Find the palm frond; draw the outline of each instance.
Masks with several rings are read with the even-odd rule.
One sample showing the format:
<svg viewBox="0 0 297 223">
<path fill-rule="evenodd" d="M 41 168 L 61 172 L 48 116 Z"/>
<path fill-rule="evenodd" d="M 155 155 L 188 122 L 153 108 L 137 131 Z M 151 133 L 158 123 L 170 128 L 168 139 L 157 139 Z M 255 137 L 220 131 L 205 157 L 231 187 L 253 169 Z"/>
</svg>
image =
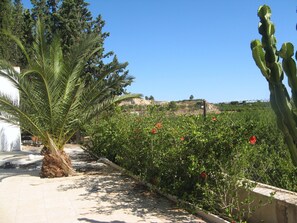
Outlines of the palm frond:
<svg viewBox="0 0 297 223">
<path fill-rule="evenodd" d="M 19 75 L 16 71 L 14 67 L 9 63 L 7 61 L 1 60 L 0 61 L 0 77 L 3 77 L 10 81 L 13 86 L 17 88 L 18 88 L 18 79 Z"/>
<path fill-rule="evenodd" d="M 101 98 L 101 101 L 97 101 L 99 102 L 93 104 L 91 108 L 92 109 L 85 109 L 84 114 L 82 120 L 83 118 L 84 123 L 85 123 L 91 120 L 100 114 L 104 111 L 106 111 L 113 106 L 120 103 L 120 102 L 134 98 L 139 98 L 143 95 L 139 94 L 125 94 L 125 95 L 113 97 L 106 96 L 105 98 Z"/>
<path fill-rule="evenodd" d="M 19 106 L 15 105 L 10 99 L 10 98 L 2 94 L 0 96 L 0 107 L 1 113 L 5 114 L 1 115 L 1 119 L 6 122 L 18 125 L 19 122 L 26 123 L 26 127 L 25 125 L 24 128 L 33 130 L 35 132 L 39 135 L 43 137 L 44 136 L 43 132 L 36 123 L 36 122 L 32 116 L 31 117 L 19 108 Z"/>
<path fill-rule="evenodd" d="M 31 50 L 32 54 L 27 58 L 29 62 L 28 67 L 17 76 L 10 64 L 4 61 L 0 61 L 0 77 L 4 77 L 11 81 L 14 86 L 20 91 L 20 105 L 13 104 L 5 95 L 0 94 L 0 111 L 4 111 L 7 116 L 1 116 L 0 120 L 4 120 L 16 124 L 20 123 L 25 129 L 42 138 L 43 142 L 47 145 L 55 144 L 60 150 L 63 146 L 83 124 L 110 108 L 115 104 L 123 100 L 141 96 L 139 95 L 131 95 L 115 96 L 119 87 L 125 86 L 131 82 L 133 78 L 128 76 L 126 72 L 123 76 L 119 75 L 127 65 L 126 63 L 120 64 L 115 56 L 112 63 L 106 65 L 101 74 L 96 77 L 91 81 L 87 81 L 83 73 L 86 65 L 90 58 L 103 50 L 102 46 L 97 42 L 100 42 L 100 37 L 92 34 L 86 36 L 74 46 L 70 48 L 67 54 L 63 54 L 62 48 L 60 42 L 59 37 L 54 37 L 52 43 L 47 43 L 44 30 L 42 23 L 38 20 L 36 31 L 36 38 Z M 16 40 L 20 46 L 24 48 L 19 40 Z M 26 53 L 26 48 L 22 50 Z M 1 71 L 3 69 L 7 71 Z"/>
<path fill-rule="evenodd" d="M 20 39 L 19 39 L 10 32 L 10 31 L 4 29 L 0 32 L 10 38 L 11 40 L 15 42 L 20 49 L 24 55 L 27 61 L 30 62 L 30 58 L 26 50 L 24 45 L 22 43 Z"/>
</svg>

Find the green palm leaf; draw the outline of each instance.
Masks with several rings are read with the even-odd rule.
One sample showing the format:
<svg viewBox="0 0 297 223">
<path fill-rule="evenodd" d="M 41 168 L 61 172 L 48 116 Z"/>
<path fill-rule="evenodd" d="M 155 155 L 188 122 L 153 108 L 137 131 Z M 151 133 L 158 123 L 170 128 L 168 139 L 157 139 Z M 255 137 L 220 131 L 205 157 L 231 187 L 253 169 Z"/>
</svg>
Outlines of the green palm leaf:
<svg viewBox="0 0 297 223">
<path fill-rule="evenodd" d="M 42 23 L 38 21 L 36 31 L 36 36 L 35 41 L 31 49 L 27 51 L 20 41 L 10 34 L 6 33 L 11 39 L 15 40 L 26 56 L 28 63 L 28 67 L 19 74 L 16 73 L 11 65 L 4 61 L 0 61 L 0 76 L 7 78 L 20 91 L 20 105 L 14 104 L 5 94 L 0 94 L 0 111 L 6 113 L 0 119 L 13 124 L 21 124 L 22 128 L 40 137 L 45 147 L 54 151 L 63 149 L 68 140 L 80 129 L 80 127 L 104 111 L 108 109 L 114 104 L 126 99 L 134 97 L 139 97 L 141 95 L 133 95 L 115 96 L 116 89 L 124 83 L 132 82 L 130 77 L 117 75 L 116 70 L 112 66 L 105 69 L 104 72 L 91 80 L 84 75 L 84 70 L 87 63 L 93 55 L 103 50 L 98 44 L 100 37 L 93 35 L 88 35 L 69 50 L 67 54 L 63 54 L 59 36 L 55 36 L 51 43 L 46 42 Z M 27 52 L 32 52 L 29 57 Z M 127 65 L 123 64 L 123 68 Z"/>
</svg>

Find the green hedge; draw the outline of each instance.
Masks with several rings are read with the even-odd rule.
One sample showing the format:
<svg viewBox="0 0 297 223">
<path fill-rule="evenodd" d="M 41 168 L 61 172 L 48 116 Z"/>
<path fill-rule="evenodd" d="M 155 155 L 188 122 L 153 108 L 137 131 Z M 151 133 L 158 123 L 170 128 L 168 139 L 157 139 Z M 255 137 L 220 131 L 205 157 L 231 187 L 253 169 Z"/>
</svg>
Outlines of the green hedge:
<svg viewBox="0 0 297 223">
<path fill-rule="evenodd" d="M 297 192 L 297 181 L 296 170 L 291 162 L 287 148 L 275 123 L 275 117 L 270 109 L 262 109 L 257 111 L 236 112 L 210 116 L 205 119 L 201 116 L 176 116 L 165 113 L 153 111 L 140 116 L 133 114 L 118 112 L 110 118 L 98 121 L 87 127 L 87 132 L 91 137 L 91 143 L 89 149 L 98 156 L 104 156 L 123 167 L 140 176 L 145 180 L 156 185 L 169 193 L 191 202 L 198 206 L 223 216 L 229 220 L 233 219 L 243 221 L 250 214 L 245 210 L 241 210 L 238 205 L 239 200 L 236 188 L 240 186 L 253 187 L 249 184 L 238 185 L 238 179 L 246 178 Z M 251 206 L 252 201 L 247 199 L 246 204 Z M 250 141 L 253 136 L 255 141 Z"/>
</svg>

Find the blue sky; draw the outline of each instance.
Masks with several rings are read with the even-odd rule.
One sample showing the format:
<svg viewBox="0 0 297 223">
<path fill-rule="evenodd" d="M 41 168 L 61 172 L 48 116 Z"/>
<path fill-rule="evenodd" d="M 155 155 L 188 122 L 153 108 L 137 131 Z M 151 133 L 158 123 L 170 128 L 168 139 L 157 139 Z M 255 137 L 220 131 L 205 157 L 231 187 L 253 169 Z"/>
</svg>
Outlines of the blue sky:
<svg viewBox="0 0 297 223">
<path fill-rule="evenodd" d="M 259 39 L 257 10 L 260 5 L 267 4 L 272 8 L 272 20 L 276 26 L 276 36 L 279 48 L 283 42 L 291 42 L 297 47 L 297 33 L 296 29 L 297 17 L 297 1 L 291 0 L 284 1 L 274 0 L 248 0 L 244 1 L 228 0 L 223 1 L 219 0 L 206 1 L 192 0 L 88 0 L 89 8 L 94 18 L 101 14 L 106 23 L 104 30 L 110 32 L 110 36 L 105 43 L 106 50 L 115 52 L 121 62 L 129 62 L 129 73 L 135 77 L 135 82 L 127 90 L 133 93 L 141 93 L 145 96 L 153 95 L 156 100 L 164 100 L 168 101 L 188 99 L 191 94 L 196 98 L 203 98 L 210 102 L 227 102 L 237 100 L 264 100 L 269 99 L 269 92 L 267 83 L 255 64 L 251 56 L 250 43 L 252 39 Z M 23 5 L 28 6 L 29 0 L 25 0 Z"/>
</svg>

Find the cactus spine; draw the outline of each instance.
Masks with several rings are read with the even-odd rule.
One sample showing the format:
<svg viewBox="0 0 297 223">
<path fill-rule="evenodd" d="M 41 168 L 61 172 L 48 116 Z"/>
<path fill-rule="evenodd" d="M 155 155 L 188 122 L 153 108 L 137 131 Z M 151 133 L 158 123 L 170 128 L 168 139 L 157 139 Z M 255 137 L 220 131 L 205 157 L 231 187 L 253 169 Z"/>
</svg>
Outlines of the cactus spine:
<svg viewBox="0 0 297 223">
<path fill-rule="evenodd" d="M 261 72 L 268 82 L 270 93 L 270 103 L 277 117 L 278 126 L 284 135 L 285 141 L 288 146 L 293 164 L 297 167 L 297 113 L 296 109 L 297 105 L 297 81 L 296 64 L 292 57 L 294 53 L 294 46 L 290 43 L 284 43 L 279 51 L 277 50 L 276 46 L 275 29 L 274 25 L 270 20 L 271 10 L 267 5 L 259 6 L 258 15 L 260 19 L 259 28 L 259 32 L 262 36 L 261 41 L 255 40 L 251 42 L 252 55 L 256 64 L 259 68 Z M 289 85 L 291 89 L 292 96 L 292 100 L 291 100 L 286 88 L 282 82 L 284 76 L 284 72 L 288 78 Z M 281 57 L 282 59 L 282 63 L 278 62 Z"/>
</svg>

